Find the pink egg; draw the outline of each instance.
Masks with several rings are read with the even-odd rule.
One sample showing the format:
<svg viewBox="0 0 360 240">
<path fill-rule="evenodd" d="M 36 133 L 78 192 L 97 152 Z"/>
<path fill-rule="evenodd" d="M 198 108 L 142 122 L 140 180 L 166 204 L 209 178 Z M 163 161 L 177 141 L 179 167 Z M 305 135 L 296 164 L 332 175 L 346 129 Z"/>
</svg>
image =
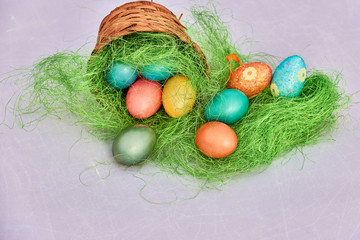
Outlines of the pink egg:
<svg viewBox="0 0 360 240">
<path fill-rule="evenodd" d="M 146 79 L 137 79 L 131 86 L 128 91 L 126 98 L 126 103 L 129 113 L 134 117 L 138 119 L 143 119 L 148 118 L 157 112 L 161 106 L 162 95 L 162 91 L 161 84 L 158 82 L 151 81 Z"/>
</svg>

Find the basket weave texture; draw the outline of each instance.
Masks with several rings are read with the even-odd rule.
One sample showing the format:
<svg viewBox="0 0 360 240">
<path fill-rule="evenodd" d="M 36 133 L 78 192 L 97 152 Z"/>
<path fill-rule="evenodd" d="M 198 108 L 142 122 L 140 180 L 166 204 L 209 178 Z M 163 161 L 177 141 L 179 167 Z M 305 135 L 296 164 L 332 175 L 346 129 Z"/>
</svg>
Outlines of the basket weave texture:
<svg viewBox="0 0 360 240">
<path fill-rule="evenodd" d="M 92 54 L 98 54 L 103 48 L 105 46 L 113 40 L 119 37 L 124 36 L 136 32 L 156 32 L 165 33 L 179 38 L 186 43 L 191 44 L 200 55 L 207 66 L 208 67 L 204 54 L 198 45 L 190 39 L 186 32 L 186 27 L 181 24 L 179 19 L 167 8 L 151 1 L 136 1 L 134 2 L 130 2 L 116 8 L 107 16 L 103 20 L 100 26 L 96 45 Z"/>
</svg>

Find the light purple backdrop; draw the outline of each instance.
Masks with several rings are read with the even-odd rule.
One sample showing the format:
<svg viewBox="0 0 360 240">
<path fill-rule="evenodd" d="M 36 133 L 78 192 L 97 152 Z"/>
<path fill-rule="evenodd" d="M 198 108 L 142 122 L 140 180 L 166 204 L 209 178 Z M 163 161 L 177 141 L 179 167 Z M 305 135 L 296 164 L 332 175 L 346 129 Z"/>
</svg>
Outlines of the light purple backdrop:
<svg viewBox="0 0 360 240">
<path fill-rule="evenodd" d="M 157 169 L 149 165 L 139 171 L 135 169 L 126 170 L 118 166 L 103 165 L 85 172 L 80 176 L 85 185 L 80 183 L 79 176 L 86 168 L 96 165 L 96 161 L 110 161 L 110 145 L 89 139 L 73 145 L 81 135 L 80 128 L 55 119 L 45 119 L 34 131 L 26 132 L 16 127 L 10 130 L 0 125 L 0 239 L 8 240 L 23 239 L 29 240 L 96 239 L 102 240 L 119 239 L 133 240 L 168 239 L 176 240 L 191 239 L 264 239 L 268 240 L 291 239 L 326 239 L 360 240 L 360 133 L 359 129 L 360 109 L 358 105 L 354 105 L 331 142 L 322 143 L 305 149 L 308 158 L 304 165 L 301 156 L 276 161 L 269 169 L 258 175 L 240 177 L 220 191 L 204 191 L 194 200 L 184 200 L 169 204 L 152 204 L 146 201 L 161 202 L 190 198 L 196 194 L 196 185 L 182 186 L 176 177 L 157 174 Z M 294 54 L 301 54 L 310 68 L 341 69 L 347 82 L 346 90 L 350 93 L 360 89 L 359 75 L 360 51 L 360 2 L 356 0 L 333 1 L 325 0 L 244 0 L 240 1 L 218 0 L 219 9 L 226 8 L 223 14 L 225 20 L 230 20 L 231 9 L 235 20 L 231 20 L 232 38 L 237 39 L 245 35 L 252 41 L 251 51 L 264 52 L 284 58 Z M 75 0 L 0 0 L 0 73 L 31 64 L 41 56 L 69 49 L 75 50 L 85 43 L 95 40 L 100 22 L 111 10 L 126 1 Z M 168 7 L 177 15 L 187 14 L 192 2 L 183 0 L 157 1 Z M 4 117 L 4 107 L 15 87 L 10 84 L 0 84 L 0 118 Z M 98 181 L 100 176 L 105 176 L 109 170 L 111 175 L 104 181 Z M 140 178 L 144 179 L 148 184 L 139 195 L 144 183 Z M 359 96 L 354 96 L 353 101 L 360 101 Z M 11 115 L 6 119 L 11 122 Z"/>
</svg>

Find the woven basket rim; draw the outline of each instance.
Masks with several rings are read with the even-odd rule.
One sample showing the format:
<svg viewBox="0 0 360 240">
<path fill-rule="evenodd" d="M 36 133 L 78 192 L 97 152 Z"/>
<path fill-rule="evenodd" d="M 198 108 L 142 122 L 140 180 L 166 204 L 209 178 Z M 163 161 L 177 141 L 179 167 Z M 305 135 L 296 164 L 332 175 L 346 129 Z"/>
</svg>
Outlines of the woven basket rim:
<svg viewBox="0 0 360 240">
<path fill-rule="evenodd" d="M 182 13 L 178 19 L 176 15 L 163 5 L 150 1 L 145 1 L 141 0 L 137 1 L 128 2 L 112 10 L 102 21 L 99 28 L 97 40 L 95 47 L 91 55 L 98 54 L 107 45 L 114 40 L 122 36 L 128 35 L 135 32 L 154 32 L 165 33 L 178 38 L 184 42 L 191 45 L 201 57 L 207 69 L 209 70 L 209 66 L 204 54 L 198 45 L 194 42 L 191 39 L 186 32 L 186 28 L 180 21 Z"/>
</svg>

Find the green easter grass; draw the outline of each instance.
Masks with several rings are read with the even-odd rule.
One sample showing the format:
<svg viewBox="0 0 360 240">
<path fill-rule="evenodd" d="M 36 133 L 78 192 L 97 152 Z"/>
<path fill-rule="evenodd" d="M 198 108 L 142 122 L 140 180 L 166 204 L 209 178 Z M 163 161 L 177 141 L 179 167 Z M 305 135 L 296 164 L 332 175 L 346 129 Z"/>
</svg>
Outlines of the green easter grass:
<svg viewBox="0 0 360 240">
<path fill-rule="evenodd" d="M 22 120 L 22 115 L 37 113 L 37 121 L 51 115 L 61 118 L 76 119 L 75 124 L 83 126 L 99 140 L 110 142 L 123 128 L 137 124 L 145 124 L 153 128 L 157 135 L 157 142 L 153 155 L 144 163 L 153 162 L 161 169 L 178 175 L 190 175 L 197 179 L 213 182 L 221 182 L 236 175 L 259 169 L 272 163 L 276 158 L 296 149 L 321 141 L 321 137 L 334 130 L 342 109 L 348 104 L 349 98 L 339 86 L 341 80 L 339 76 L 314 71 L 307 78 L 301 95 L 294 99 L 272 97 L 268 88 L 259 95 L 251 99 L 248 113 L 243 119 L 231 126 L 238 136 L 238 147 L 234 153 L 222 159 L 215 159 L 204 156 L 195 146 L 195 137 L 197 129 L 206 122 L 203 116 L 205 104 L 218 92 L 225 89 L 229 70 L 225 56 L 235 52 L 243 63 L 257 59 L 271 65 L 274 59 L 267 55 L 245 55 L 238 52 L 232 41 L 227 27 L 215 12 L 205 8 L 191 9 L 194 24 L 189 25 L 189 33 L 193 32 L 197 42 L 206 55 L 210 68 L 210 75 L 207 74 L 207 69 L 197 52 L 189 45 L 169 35 L 158 33 L 136 33 L 116 39 L 98 54 L 90 57 L 78 52 L 62 52 L 43 59 L 36 63 L 27 77 L 21 80 L 24 90 L 19 98 L 15 112 L 19 123 L 23 127 L 34 124 L 33 120 L 25 124 Z M 152 117 L 142 120 L 135 119 L 128 113 L 125 102 L 126 90 L 120 91 L 111 88 L 104 79 L 105 70 L 111 62 L 116 61 L 137 65 L 148 64 L 164 58 L 171 59 L 171 65 L 178 73 L 188 77 L 198 94 L 195 105 L 189 114 L 177 119 L 169 117 L 162 108 Z M 233 70 L 238 66 L 234 63 Z"/>
</svg>

